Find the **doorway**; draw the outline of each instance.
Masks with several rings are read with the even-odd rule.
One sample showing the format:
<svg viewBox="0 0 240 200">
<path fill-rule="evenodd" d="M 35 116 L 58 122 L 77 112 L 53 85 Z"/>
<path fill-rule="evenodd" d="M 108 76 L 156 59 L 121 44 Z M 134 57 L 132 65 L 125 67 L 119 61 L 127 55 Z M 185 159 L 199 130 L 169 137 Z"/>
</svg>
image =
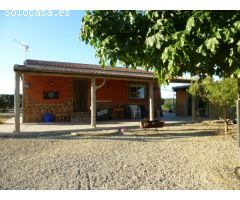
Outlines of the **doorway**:
<svg viewBox="0 0 240 200">
<path fill-rule="evenodd" d="M 76 112 L 88 112 L 88 87 L 89 81 L 86 79 L 80 79 L 78 80 L 74 80 L 73 83 L 73 111 Z"/>
</svg>

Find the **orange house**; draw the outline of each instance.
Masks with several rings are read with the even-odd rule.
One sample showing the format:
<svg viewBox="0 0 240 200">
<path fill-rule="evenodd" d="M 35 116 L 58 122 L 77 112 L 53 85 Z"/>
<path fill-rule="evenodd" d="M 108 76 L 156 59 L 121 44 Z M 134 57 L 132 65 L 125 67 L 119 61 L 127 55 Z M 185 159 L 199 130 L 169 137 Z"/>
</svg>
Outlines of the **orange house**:
<svg viewBox="0 0 240 200">
<path fill-rule="evenodd" d="M 19 87 L 20 77 L 22 77 L 23 83 L 23 122 L 63 121 L 81 122 L 82 121 L 91 121 L 91 127 L 96 128 L 96 120 L 107 119 L 123 119 L 148 118 L 152 120 L 156 117 L 160 117 L 160 87 L 153 73 L 142 70 L 135 70 L 124 68 L 101 67 L 96 65 L 34 60 L 26 60 L 23 65 L 14 65 L 15 77 L 15 127 L 16 131 L 20 131 L 20 116 Z"/>
</svg>

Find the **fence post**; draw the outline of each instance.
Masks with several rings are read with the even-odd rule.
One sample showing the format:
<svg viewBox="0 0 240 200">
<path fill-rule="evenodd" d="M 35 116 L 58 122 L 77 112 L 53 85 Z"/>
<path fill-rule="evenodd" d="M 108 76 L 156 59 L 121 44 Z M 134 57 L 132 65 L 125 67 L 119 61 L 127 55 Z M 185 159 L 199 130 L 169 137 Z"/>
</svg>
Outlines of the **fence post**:
<svg viewBox="0 0 240 200">
<path fill-rule="evenodd" d="M 237 108 L 236 106 L 237 110 L 236 110 L 237 112 L 237 131 L 238 145 L 240 148 L 240 78 L 238 78 L 238 93 Z"/>
</svg>

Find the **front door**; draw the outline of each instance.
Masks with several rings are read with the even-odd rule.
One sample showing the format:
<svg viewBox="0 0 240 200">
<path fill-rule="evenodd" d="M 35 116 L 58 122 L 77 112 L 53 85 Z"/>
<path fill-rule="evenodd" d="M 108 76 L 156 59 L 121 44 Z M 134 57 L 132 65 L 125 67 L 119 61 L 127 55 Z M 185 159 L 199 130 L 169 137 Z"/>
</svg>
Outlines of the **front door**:
<svg viewBox="0 0 240 200">
<path fill-rule="evenodd" d="M 87 112 L 88 110 L 88 80 L 86 79 L 80 79 L 78 80 L 74 80 L 73 83 L 73 111 L 76 112 Z"/>
</svg>

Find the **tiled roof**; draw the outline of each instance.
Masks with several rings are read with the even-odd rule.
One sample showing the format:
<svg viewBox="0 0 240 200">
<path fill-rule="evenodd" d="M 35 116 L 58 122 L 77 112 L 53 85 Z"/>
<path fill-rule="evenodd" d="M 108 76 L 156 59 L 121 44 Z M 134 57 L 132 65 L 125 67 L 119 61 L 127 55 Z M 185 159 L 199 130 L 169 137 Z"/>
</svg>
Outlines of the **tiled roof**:
<svg viewBox="0 0 240 200">
<path fill-rule="evenodd" d="M 152 80 L 156 78 L 153 73 L 138 69 L 130 69 L 122 67 L 102 67 L 99 65 L 84 64 L 76 63 L 63 62 L 49 61 L 35 60 L 31 60 L 27 59 L 29 60 L 25 60 L 24 65 L 15 65 L 14 68 L 15 71 L 27 72 L 48 73 L 63 74 L 86 75 L 94 76 L 113 77 L 131 78 Z M 174 80 L 172 81 L 174 82 L 187 82 L 190 81 L 182 78 L 179 78 Z"/>
<path fill-rule="evenodd" d="M 136 70 L 120 67 L 102 67 L 98 65 L 83 64 L 75 63 L 58 62 L 50 61 L 30 60 L 26 60 L 23 65 L 15 65 L 14 69 L 15 71 L 30 72 L 49 73 L 66 74 L 87 75 L 97 76 L 114 77 L 122 77 L 151 79 L 155 78 L 152 72 L 147 72 L 143 70 L 136 69 Z"/>
</svg>

